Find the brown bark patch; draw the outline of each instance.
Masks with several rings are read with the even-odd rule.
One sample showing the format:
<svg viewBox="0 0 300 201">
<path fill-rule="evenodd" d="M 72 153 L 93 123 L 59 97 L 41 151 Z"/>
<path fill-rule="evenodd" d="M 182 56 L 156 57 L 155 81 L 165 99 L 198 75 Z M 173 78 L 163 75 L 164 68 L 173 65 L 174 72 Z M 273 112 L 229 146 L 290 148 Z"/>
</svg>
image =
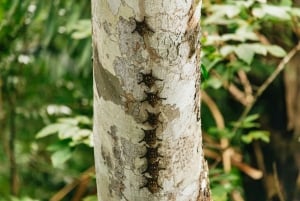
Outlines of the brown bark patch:
<svg viewBox="0 0 300 201">
<path fill-rule="evenodd" d="M 122 104 L 121 98 L 120 98 L 119 94 L 122 94 L 122 88 L 118 79 L 118 78 L 105 69 L 101 63 L 98 56 L 98 50 L 96 46 L 94 44 L 94 60 L 93 60 L 95 83 L 96 87 L 99 97 L 101 97 L 105 100 L 114 102 L 115 104 L 120 105 Z"/>
</svg>

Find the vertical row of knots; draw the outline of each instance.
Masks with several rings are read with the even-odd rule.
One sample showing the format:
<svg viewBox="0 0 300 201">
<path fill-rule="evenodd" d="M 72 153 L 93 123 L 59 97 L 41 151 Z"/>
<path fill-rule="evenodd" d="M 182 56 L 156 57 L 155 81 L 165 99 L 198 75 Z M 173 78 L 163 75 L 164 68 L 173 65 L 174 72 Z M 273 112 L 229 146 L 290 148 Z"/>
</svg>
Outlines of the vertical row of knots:
<svg viewBox="0 0 300 201">
<path fill-rule="evenodd" d="M 158 183 L 159 172 L 165 168 L 160 167 L 160 158 L 162 158 L 162 155 L 160 155 L 158 149 L 162 145 L 158 142 L 163 140 L 157 137 L 157 132 L 158 124 L 162 123 L 159 119 L 160 113 L 155 113 L 150 111 L 146 109 L 147 115 L 147 119 L 141 123 L 147 124 L 152 128 L 148 129 L 142 129 L 144 136 L 138 143 L 144 143 L 146 149 L 146 153 L 139 158 L 145 158 L 147 162 L 147 167 L 142 173 L 147 182 L 139 189 L 146 188 L 152 193 L 157 193 L 162 187 Z M 157 81 L 164 81 L 152 75 L 152 70 L 148 73 L 139 73 L 141 80 L 137 83 L 146 86 L 147 90 L 144 90 L 145 98 L 140 102 L 144 103 L 148 103 L 152 108 L 156 107 L 159 101 L 167 99 L 159 96 L 159 91 L 153 89 Z M 135 29 L 131 32 L 139 34 L 145 41 L 145 37 L 146 37 L 154 33 L 154 32 L 149 26 L 146 22 L 146 18 L 140 21 L 135 20 Z"/>
<path fill-rule="evenodd" d="M 160 158 L 162 158 L 162 155 L 160 155 L 158 149 L 162 145 L 158 142 L 163 141 L 157 135 L 158 124 L 163 122 L 159 121 L 160 112 L 158 113 L 151 112 L 146 109 L 147 116 L 146 120 L 141 123 L 148 124 L 152 129 L 142 129 L 144 136 L 138 143 L 144 143 L 146 147 L 146 153 L 139 158 L 146 158 L 147 164 L 146 169 L 142 173 L 147 180 L 146 184 L 139 188 L 146 188 L 152 193 L 157 193 L 162 187 L 158 183 L 159 171 L 164 170 L 164 168 L 160 167 Z M 140 102 L 145 102 L 149 104 L 153 108 L 157 107 L 158 102 L 162 100 L 166 100 L 166 98 L 159 97 L 159 91 L 151 91 L 156 81 L 164 81 L 152 75 L 152 69 L 149 73 L 140 73 L 141 77 L 141 81 L 138 82 L 138 84 L 144 84 L 148 90 L 144 91 L 146 97 Z"/>
</svg>

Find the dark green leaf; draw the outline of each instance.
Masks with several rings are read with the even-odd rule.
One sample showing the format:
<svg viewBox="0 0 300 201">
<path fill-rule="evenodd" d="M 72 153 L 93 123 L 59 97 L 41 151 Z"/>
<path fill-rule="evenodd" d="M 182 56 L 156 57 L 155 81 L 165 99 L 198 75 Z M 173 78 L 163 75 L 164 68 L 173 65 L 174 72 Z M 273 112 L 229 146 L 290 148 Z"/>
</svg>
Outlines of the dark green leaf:
<svg viewBox="0 0 300 201">
<path fill-rule="evenodd" d="M 205 79 L 203 80 L 207 80 L 209 76 L 208 72 L 205 66 L 203 65 L 205 64 L 201 64 L 201 76 Z"/>
</svg>

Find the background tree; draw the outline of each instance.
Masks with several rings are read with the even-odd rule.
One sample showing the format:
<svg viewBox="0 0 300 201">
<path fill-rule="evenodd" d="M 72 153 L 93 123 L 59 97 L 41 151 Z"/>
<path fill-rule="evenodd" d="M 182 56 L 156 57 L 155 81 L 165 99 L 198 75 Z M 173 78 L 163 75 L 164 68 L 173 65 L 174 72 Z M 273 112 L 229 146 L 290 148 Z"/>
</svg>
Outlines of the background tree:
<svg viewBox="0 0 300 201">
<path fill-rule="evenodd" d="M 94 141 L 96 172 L 99 200 L 186 200 L 210 200 L 207 165 L 204 161 L 202 147 L 199 110 L 199 72 L 200 30 L 199 26 L 201 2 L 197 0 L 191 1 L 133 1 L 113 2 L 108 0 L 92 1 L 93 49 L 94 71 Z"/>
</svg>

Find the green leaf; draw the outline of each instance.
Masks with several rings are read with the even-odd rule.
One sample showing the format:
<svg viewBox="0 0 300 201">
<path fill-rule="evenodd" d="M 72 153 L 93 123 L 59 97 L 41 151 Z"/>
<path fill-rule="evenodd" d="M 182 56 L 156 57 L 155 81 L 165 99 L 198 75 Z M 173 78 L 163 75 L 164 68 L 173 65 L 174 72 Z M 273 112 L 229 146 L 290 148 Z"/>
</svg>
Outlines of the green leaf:
<svg viewBox="0 0 300 201">
<path fill-rule="evenodd" d="M 219 185 L 211 189 L 212 193 L 211 192 L 213 200 L 216 201 L 228 201 L 228 195 L 227 197 L 228 193 L 224 189 L 222 185 Z"/>
<path fill-rule="evenodd" d="M 209 23 L 218 24 L 226 24 L 238 21 L 235 18 L 234 21 L 229 20 L 228 22 L 227 18 L 231 19 L 238 15 L 241 11 L 241 7 L 236 5 L 214 5 L 210 7 L 210 11 L 213 13 L 210 16 L 206 17 L 205 21 L 204 19 L 204 24 L 211 24 Z"/>
<path fill-rule="evenodd" d="M 201 74 L 205 81 L 206 80 L 207 80 L 209 76 L 208 72 L 205 66 L 203 65 L 205 64 L 201 64 Z"/>
<path fill-rule="evenodd" d="M 74 134 L 75 136 L 76 134 L 80 129 L 79 127 L 75 126 L 72 125 L 71 127 L 70 125 L 68 126 L 64 129 L 60 130 L 58 134 L 59 139 L 62 139 L 73 138 Z"/>
<path fill-rule="evenodd" d="M 220 49 L 220 54 L 225 57 L 231 53 L 235 50 L 236 46 L 230 45 L 224 45 L 226 46 L 222 46 Z"/>
<path fill-rule="evenodd" d="M 254 52 L 251 47 L 247 44 L 241 44 L 237 46 L 238 47 L 234 49 L 236 50 L 234 50 L 239 59 L 240 59 L 248 64 L 250 64 L 252 61 L 254 56 Z"/>
<path fill-rule="evenodd" d="M 283 6 L 290 6 L 288 7 L 292 6 L 293 3 L 292 0 L 281 0 L 280 5 Z"/>
<path fill-rule="evenodd" d="M 255 130 L 257 131 L 252 131 L 247 134 L 248 135 L 243 135 L 241 138 L 241 139 L 244 143 L 248 144 L 252 142 L 254 141 L 252 140 L 261 140 L 267 143 L 271 142 L 270 141 L 270 133 L 268 131 L 260 130 Z"/>
<path fill-rule="evenodd" d="M 78 119 L 74 118 L 59 118 L 58 121 L 59 122 L 66 124 L 73 125 L 73 126 L 78 125 L 79 121 L 78 123 Z"/>
<path fill-rule="evenodd" d="M 232 138 L 234 135 L 234 133 L 230 132 L 227 128 L 221 129 L 214 127 L 210 127 L 208 131 L 209 134 L 213 136 L 215 136 L 219 138 Z"/>
<path fill-rule="evenodd" d="M 206 85 L 211 87 L 215 89 L 217 89 L 221 87 L 222 85 L 222 83 L 220 79 L 213 77 L 211 78 L 206 81 L 205 80 Z"/>
<path fill-rule="evenodd" d="M 254 8 L 252 11 L 252 15 L 255 17 L 259 18 L 263 18 L 266 14 L 262 8 Z"/>
<path fill-rule="evenodd" d="M 271 16 L 280 20 L 290 20 L 291 16 L 287 13 L 292 9 L 288 7 L 281 6 L 267 5 L 265 4 L 261 6 L 263 7 L 258 8 L 254 8 L 252 11 L 252 13 L 255 17 L 262 18 L 266 16 L 267 15 Z"/>
<path fill-rule="evenodd" d="M 276 45 L 270 45 L 266 46 L 266 47 L 269 53 L 273 55 L 273 56 L 280 57 L 284 57 L 286 55 L 286 51 L 282 48 Z"/>
<path fill-rule="evenodd" d="M 82 200 L 85 201 L 98 201 L 97 196 L 95 195 L 93 195 L 91 196 L 86 197 Z"/>
<path fill-rule="evenodd" d="M 259 118 L 259 114 L 254 114 L 247 116 L 244 120 L 244 122 L 251 122 L 258 119 Z"/>
<path fill-rule="evenodd" d="M 291 10 L 291 14 L 295 16 L 300 17 L 300 8 L 292 8 Z"/>
<path fill-rule="evenodd" d="M 235 5 L 227 5 L 223 6 L 225 7 L 224 9 L 225 13 L 228 18 L 232 18 L 236 16 L 241 12 L 241 8 Z"/>
<path fill-rule="evenodd" d="M 65 140 L 61 140 L 54 142 L 56 143 L 53 143 L 48 146 L 47 146 L 46 150 L 51 152 L 55 152 L 59 150 L 63 149 L 67 147 L 69 147 L 69 145 L 71 141 L 71 139 L 63 139 Z"/>
<path fill-rule="evenodd" d="M 257 114 L 252 114 L 254 115 L 250 115 L 245 118 L 242 122 L 233 122 L 232 125 L 235 126 L 239 126 L 241 128 L 248 128 L 246 129 L 252 128 L 256 128 L 260 126 L 260 124 L 255 122 L 252 122 L 258 119 L 259 117 L 259 115 Z"/>
<path fill-rule="evenodd" d="M 71 32 L 72 30 L 73 32 L 71 36 L 75 39 L 81 39 L 86 38 L 91 36 L 91 22 L 92 21 L 84 19 L 86 20 L 80 20 L 69 28 Z"/>
<path fill-rule="evenodd" d="M 68 147 L 66 147 L 66 148 L 58 150 L 59 151 L 54 152 L 51 156 L 51 160 L 54 167 L 59 167 L 69 159 L 71 158 L 72 153 L 70 148 Z"/>
<path fill-rule="evenodd" d="M 42 130 L 37 133 L 36 138 L 43 138 L 45 137 L 56 133 L 63 129 L 67 128 L 69 125 L 61 123 L 53 123 L 55 124 L 51 124 L 43 128 Z"/>
<path fill-rule="evenodd" d="M 38 199 L 34 199 L 29 197 L 17 197 L 11 196 L 9 200 L 12 201 L 40 201 Z"/>
<path fill-rule="evenodd" d="M 92 131 L 88 129 L 81 129 L 74 135 L 73 136 L 73 141 L 78 141 L 82 139 L 87 138 L 92 135 Z"/>
<path fill-rule="evenodd" d="M 257 35 L 253 31 L 249 29 L 249 25 L 247 25 L 249 24 L 245 25 L 239 28 L 236 32 L 236 34 L 241 36 L 243 37 L 243 41 L 247 40 L 245 39 L 250 40 L 254 40 L 254 41 L 256 40 L 257 42 L 258 38 Z"/>
<path fill-rule="evenodd" d="M 88 116 L 76 116 L 76 120 L 77 119 L 79 124 L 90 125 L 92 125 L 92 121 L 91 118 L 86 117 Z"/>
</svg>

